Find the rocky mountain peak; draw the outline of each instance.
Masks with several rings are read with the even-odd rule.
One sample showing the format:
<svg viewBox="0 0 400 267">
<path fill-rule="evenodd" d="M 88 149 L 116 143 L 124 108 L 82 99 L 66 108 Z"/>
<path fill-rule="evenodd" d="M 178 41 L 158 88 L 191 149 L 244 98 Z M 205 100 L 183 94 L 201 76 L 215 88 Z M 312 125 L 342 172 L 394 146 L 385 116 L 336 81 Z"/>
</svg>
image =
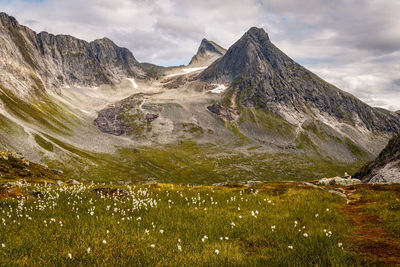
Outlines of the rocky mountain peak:
<svg viewBox="0 0 400 267">
<path fill-rule="evenodd" d="M 7 14 L 3 12 L 0 12 L 0 21 L 3 26 L 13 25 L 14 26 L 18 26 L 19 24 L 18 22 L 14 17 L 10 16 Z"/>
<path fill-rule="evenodd" d="M 189 64 L 189 66 L 207 66 L 209 65 L 217 59 L 224 55 L 226 53 L 226 49 L 225 49 L 214 42 L 208 40 L 204 38 L 201 42 L 201 43 L 196 54 L 191 60 Z"/>
<path fill-rule="evenodd" d="M 262 28 L 253 27 L 249 29 L 245 35 L 247 37 L 252 38 L 257 41 L 261 43 L 263 43 L 267 41 L 269 41 L 269 37 L 266 31 Z"/>
<path fill-rule="evenodd" d="M 368 130 L 382 132 L 391 136 L 400 131 L 400 120 L 395 113 L 384 110 L 373 108 L 351 95 L 340 90 L 322 79 L 297 63 L 276 47 L 270 40 L 268 35 L 263 29 L 254 27 L 246 32 L 239 40 L 230 47 L 223 57 L 213 63 L 199 75 L 200 79 L 206 82 L 231 84 L 229 92 L 230 101 L 224 101 L 224 103 L 233 103 L 247 107 L 259 108 L 275 114 L 287 120 L 292 124 L 298 125 L 304 122 L 305 118 L 330 117 L 329 120 L 333 120 L 363 127 Z"/>
<path fill-rule="evenodd" d="M 203 54 L 207 52 L 211 52 L 213 53 L 220 54 L 221 56 L 225 54 L 226 50 L 214 42 L 212 41 L 210 41 L 204 38 L 205 39 L 202 39 L 200 46 L 198 49 L 197 54 Z"/>
</svg>

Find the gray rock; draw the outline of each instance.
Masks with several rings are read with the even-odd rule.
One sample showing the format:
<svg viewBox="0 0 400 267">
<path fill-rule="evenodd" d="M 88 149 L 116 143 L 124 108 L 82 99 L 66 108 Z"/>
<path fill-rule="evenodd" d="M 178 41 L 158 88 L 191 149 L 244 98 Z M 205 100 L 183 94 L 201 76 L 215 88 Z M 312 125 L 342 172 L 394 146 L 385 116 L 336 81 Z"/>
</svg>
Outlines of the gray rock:
<svg viewBox="0 0 400 267">
<path fill-rule="evenodd" d="M 197 67 L 203 66 L 207 66 L 225 54 L 227 50 L 215 43 L 215 42 L 207 40 L 208 39 L 202 39 L 201 43 L 195 56 L 193 56 L 189 64 L 189 66 L 194 66 L 192 67 L 199 66 Z"/>
<path fill-rule="evenodd" d="M 343 198 L 347 199 L 347 196 L 343 193 L 338 191 L 332 190 L 328 190 L 328 192 L 335 194 Z"/>
<path fill-rule="evenodd" d="M 142 101 L 142 94 L 137 94 L 129 97 L 121 101 L 110 107 L 104 109 L 99 112 L 97 117 L 93 123 L 98 127 L 100 131 L 118 136 L 125 134 L 133 133 L 134 131 L 133 125 L 126 120 L 128 119 L 122 116 L 128 114 L 130 110 L 138 106 Z M 137 117 L 141 119 L 141 121 L 147 120 L 143 114 L 137 114 L 136 118 Z"/>
<path fill-rule="evenodd" d="M 58 187 L 61 186 L 62 186 L 66 183 L 62 182 L 64 181 L 58 180 L 53 184 L 51 184 Z"/>
<path fill-rule="evenodd" d="M 318 184 L 321 185 L 327 186 L 328 185 L 342 185 L 346 186 L 359 184 L 362 182 L 358 179 L 346 179 L 339 177 L 335 177 L 331 178 L 323 178 L 318 181 Z"/>
<path fill-rule="evenodd" d="M 66 183 L 74 185 L 80 185 L 81 183 L 76 180 L 72 179 L 71 179 L 67 181 L 66 182 Z"/>
<path fill-rule="evenodd" d="M 213 113 L 219 116 L 226 121 L 231 121 L 236 120 L 239 116 L 239 114 L 236 110 L 232 108 L 226 108 L 219 104 L 214 104 L 212 105 L 207 107 L 208 110 Z"/>
<path fill-rule="evenodd" d="M 148 120 L 146 121 L 150 123 L 151 122 L 158 118 L 159 116 L 160 115 L 156 114 L 147 113 L 145 117 L 146 120 Z"/>
<path fill-rule="evenodd" d="M 57 175 L 61 176 L 65 173 L 63 171 L 56 169 L 51 169 L 51 172 Z"/>
<path fill-rule="evenodd" d="M 360 179 L 365 183 L 400 183 L 400 135 L 398 135 L 390 140 L 386 147 L 381 152 L 376 159 L 362 167 L 353 177 Z"/>
<path fill-rule="evenodd" d="M 316 188 L 320 188 L 316 185 L 308 182 L 302 182 L 303 185 L 304 183 L 304 185 Z"/>
</svg>

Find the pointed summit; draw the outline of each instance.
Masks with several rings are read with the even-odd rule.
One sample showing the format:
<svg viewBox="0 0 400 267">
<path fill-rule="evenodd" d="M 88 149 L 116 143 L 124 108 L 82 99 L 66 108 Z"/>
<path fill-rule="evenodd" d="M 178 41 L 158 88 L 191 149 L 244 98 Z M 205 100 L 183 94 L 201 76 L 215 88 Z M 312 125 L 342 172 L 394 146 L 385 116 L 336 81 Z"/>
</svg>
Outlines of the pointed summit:
<svg viewBox="0 0 400 267">
<path fill-rule="evenodd" d="M 344 121 L 364 127 L 368 130 L 382 132 L 392 135 L 400 130 L 400 122 L 396 113 L 373 108 L 351 95 L 326 82 L 305 68 L 295 62 L 273 44 L 264 30 L 260 28 L 252 27 L 234 44 L 229 48 L 225 55 L 213 63 L 198 76 L 205 82 L 231 84 L 229 92 L 231 99 L 224 103 L 232 103 L 246 107 L 252 107 L 262 109 L 282 117 L 296 125 L 303 123 L 306 117 L 315 118 L 319 116 L 330 116 L 342 122 Z"/>
<path fill-rule="evenodd" d="M 269 37 L 266 31 L 262 28 L 253 27 L 249 29 L 246 34 L 251 37 L 259 41 L 260 42 L 264 42 L 269 41 Z"/>
<path fill-rule="evenodd" d="M 209 65 L 217 59 L 224 55 L 226 53 L 226 49 L 225 49 L 214 42 L 203 38 L 196 54 L 191 60 L 189 64 L 189 66 L 194 66 L 198 67 L 203 66 L 207 66 Z"/>
<path fill-rule="evenodd" d="M 232 82 L 240 76 L 269 75 L 272 75 L 275 69 L 282 73 L 286 65 L 292 65 L 297 64 L 288 57 L 271 43 L 268 35 L 263 28 L 252 27 L 233 45 L 228 50 L 225 56 L 213 64 L 201 74 L 201 79 L 208 81 L 218 80 L 224 82 Z"/>
</svg>

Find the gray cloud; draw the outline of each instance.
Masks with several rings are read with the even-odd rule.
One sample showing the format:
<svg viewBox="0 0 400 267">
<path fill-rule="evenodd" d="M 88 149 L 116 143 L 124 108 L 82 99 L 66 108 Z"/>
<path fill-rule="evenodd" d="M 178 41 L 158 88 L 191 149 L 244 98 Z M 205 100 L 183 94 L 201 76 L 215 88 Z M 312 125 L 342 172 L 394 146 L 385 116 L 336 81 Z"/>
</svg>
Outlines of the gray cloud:
<svg viewBox="0 0 400 267">
<path fill-rule="evenodd" d="M 106 36 L 113 40 L 119 45 L 129 48 L 139 60 L 165 65 L 183 64 L 188 62 L 197 49 L 200 41 L 204 37 L 215 41 L 224 47 L 229 47 L 251 26 L 266 27 L 272 41 L 283 51 L 309 69 L 340 88 L 353 94 L 370 104 L 394 110 L 400 110 L 400 18 L 400 0 L 309 0 L 305 1 L 291 0 L 205 0 L 201 1 L 175 0 L 47 0 L 36 2 L 15 0 L 2 2 L 3 9 L 37 31 L 45 30 L 49 32 L 69 34 L 89 41 Z"/>
</svg>

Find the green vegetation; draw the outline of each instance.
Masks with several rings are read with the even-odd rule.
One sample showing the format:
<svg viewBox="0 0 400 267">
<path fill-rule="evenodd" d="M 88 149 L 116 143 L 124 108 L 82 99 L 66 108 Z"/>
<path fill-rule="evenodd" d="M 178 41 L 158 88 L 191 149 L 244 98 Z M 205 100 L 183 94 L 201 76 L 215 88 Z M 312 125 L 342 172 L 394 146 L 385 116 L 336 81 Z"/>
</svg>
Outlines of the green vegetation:
<svg viewBox="0 0 400 267">
<path fill-rule="evenodd" d="M 291 125 L 282 118 L 276 115 L 271 112 L 260 109 L 251 108 L 247 108 L 241 107 L 241 116 L 239 120 L 240 125 L 252 123 L 258 128 L 266 131 L 268 135 L 273 136 L 279 136 L 285 138 L 292 138 L 294 135 L 295 127 Z"/>
<path fill-rule="evenodd" d="M 102 266 L 106 265 L 197 266 L 201 265 L 222 266 L 233 265 L 262 266 L 350 266 L 368 264 L 369 260 L 354 253 L 351 238 L 353 226 L 346 223 L 340 208 L 344 200 L 325 191 L 288 184 L 265 184 L 252 187 L 193 187 L 163 184 L 154 184 L 131 187 L 123 187 L 124 191 L 110 191 L 113 189 L 99 189 L 100 195 L 92 191 L 97 186 L 65 186 L 59 187 L 41 184 L 21 184 L 9 190 L 18 191 L 17 198 L 3 198 L 0 202 L 2 225 L 0 229 L 0 265 L 21 265 Z"/>
<path fill-rule="evenodd" d="M 14 95 L 12 91 L 0 85 L 0 101 L 3 103 L 6 110 L 18 118 L 26 122 L 34 123 L 38 123 L 47 129 L 60 134 L 68 134 L 70 128 L 66 125 L 73 123 L 74 116 L 70 114 L 62 107 L 56 104 L 47 96 L 42 96 L 40 101 L 34 100 L 28 102 L 23 100 L 19 97 Z M 41 83 L 39 78 L 38 84 L 40 85 Z M 67 119 L 66 115 L 70 115 Z"/>
<path fill-rule="evenodd" d="M 204 132 L 203 128 L 196 124 L 192 123 L 182 123 L 183 131 L 189 133 L 190 133 L 195 136 L 199 136 L 203 134 L 204 134 Z"/>
<path fill-rule="evenodd" d="M 34 134 L 34 138 L 37 144 L 48 151 L 53 152 L 54 148 L 52 144 L 52 143 L 49 142 L 40 136 L 36 134 Z"/>
<path fill-rule="evenodd" d="M 151 123 L 150 123 L 146 120 L 145 115 L 140 109 L 136 108 L 131 108 L 121 113 L 121 120 L 126 124 L 132 127 L 132 132 L 127 133 L 136 136 L 134 137 L 139 137 L 144 135 L 145 131 L 149 132 L 152 128 Z"/>
<path fill-rule="evenodd" d="M 193 142 L 185 142 L 175 145 L 167 145 L 155 147 L 139 147 L 128 149 L 122 149 L 112 155 L 95 153 L 83 150 L 65 143 L 55 138 L 42 133 L 45 138 L 64 149 L 71 152 L 70 156 L 66 157 L 61 161 L 56 161 L 49 159 L 44 159 L 44 163 L 53 168 L 62 169 L 67 175 L 77 179 L 84 178 L 89 181 L 108 182 L 126 181 L 139 182 L 154 180 L 175 183 L 208 184 L 228 181 L 233 182 L 252 180 L 268 181 L 285 180 L 311 180 L 324 177 L 330 177 L 342 174 L 345 172 L 352 173 L 358 170 L 365 162 L 347 163 L 334 161 L 330 159 L 322 159 L 318 157 L 311 157 L 299 154 L 268 154 L 249 151 L 245 154 L 228 150 L 230 149 L 208 144 L 200 145 Z"/>
<path fill-rule="evenodd" d="M 344 140 L 347 147 L 351 152 L 357 159 L 363 159 L 368 158 L 368 153 L 366 152 L 350 139 L 346 137 L 345 136 Z"/>
<path fill-rule="evenodd" d="M 225 123 L 225 127 L 229 130 L 233 132 L 235 136 L 239 138 L 241 140 L 235 144 L 237 145 L 241 145 L 245 143 L 249 143 L 250 141 L 250 139 L 242 133 L 241 132 L 236 122 L 232 122 L 226 121 Z"/>
<path fill-rule="evenodd" d="M 296 147 L 300 149 L 307 150 L 311 150 L 316 152 L 317 154 L 318 152 L 318 148 L 313 142 L 310 138 L 308 134 L 305 132 L 300 132 L 295 140 Z"/>
<path fill-rule="evenodd" d="M 31 182 L 40 182 L 59 179 L 63 178 L 55 174 L 50 170 L 46 168 L 41 165 L 30 162 L 24 159 L 19 155 L 15 153 L 8 152 L 4 152 L 0 151 L 0 183 L 7 181 L 7 182 L 14 181 L 18 179 L 22 179 L 27 180 Z"/>
<path fill-rule="evenodd" d="M 45 96 L 43 95 L 45 92 L 45 88 L 42 81 L 38 76 L 33 73 L 31 73 L 31 78 L 34 80 L 35 84 L 36 85 L 32 85 L 33 90 L 34 88 L 35 96 Z"/>
<path fill-rule="evenodd" d="M 20 31 L 12 26 L 11 26 L 8 28 L 11 34 L 15 41 L 18 48 L 24 59 L 32 68 L 36 69 L 37 67 L 36 63 L 33 60 L 26 45 L 26 41 L 24 37 L 20 32 Z"/>
<path fill-rule="evenodd" d="M 95 76 L 96 80 L 97 80 L 104 84 L 112 84 L 112 82 L 104 72 L 100 69 L 99 70 L 98 68 L 97 73 Z"/>
</svg>

